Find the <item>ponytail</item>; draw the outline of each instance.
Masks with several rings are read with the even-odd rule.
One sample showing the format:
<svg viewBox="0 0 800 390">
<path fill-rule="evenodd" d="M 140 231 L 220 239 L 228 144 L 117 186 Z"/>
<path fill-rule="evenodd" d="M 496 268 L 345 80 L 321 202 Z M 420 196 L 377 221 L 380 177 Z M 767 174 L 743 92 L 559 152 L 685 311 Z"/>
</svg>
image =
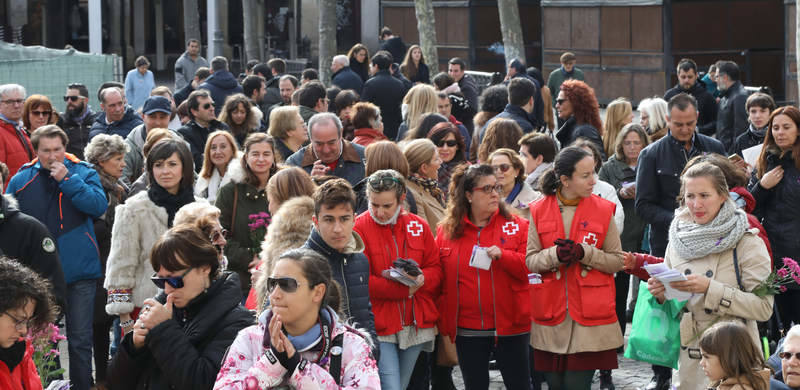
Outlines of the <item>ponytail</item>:
<svg viewBox="0 0 800 390">
<path fill-rule="evenodd" d="M 553 167 L 549 167 L 542 175 L 539 184 L 541 188 L 541 192 L 546 196 L 555 195 L 558 188 L 559 188 L 560 182 L 559 178 L 556 175 L 555 169 Z"/>
</svg>

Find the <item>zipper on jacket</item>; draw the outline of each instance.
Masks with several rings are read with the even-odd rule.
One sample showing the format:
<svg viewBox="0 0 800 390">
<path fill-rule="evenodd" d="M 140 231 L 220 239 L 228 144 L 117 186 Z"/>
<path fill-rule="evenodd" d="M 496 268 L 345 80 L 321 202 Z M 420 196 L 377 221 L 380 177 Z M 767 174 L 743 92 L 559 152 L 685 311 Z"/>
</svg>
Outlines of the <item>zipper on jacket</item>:
<svg viewBox="0 0 800 390">
<path fill-rule="evenodd" d="M 476 268 L 475 269 L 477 277 L 478 296 L 479 310 L 481 321 L 481 329 L 485 328 L 483 312 L 482 310 L 481 293 L 480 273 L 480 269 Z M 480 235 L 483 228 L 478 228 L 477 237 L 477 241 L 476 245 L 480 247 Z"/>
<path fill-rule="evenodd" d="M 347 278 L 345 272 L 344 266 L 346 265 L 346 256 L 343 257 L 344 261 L 340 263 L 340 267 L 342 275 L 342 279 L 344 286 L 344 297 L 347 303 L 346 305 L 348 312 L 348 317 L 353 317 L 352 310 L 349 298 L 349 288 L 347 285 Z"/>
</svg>

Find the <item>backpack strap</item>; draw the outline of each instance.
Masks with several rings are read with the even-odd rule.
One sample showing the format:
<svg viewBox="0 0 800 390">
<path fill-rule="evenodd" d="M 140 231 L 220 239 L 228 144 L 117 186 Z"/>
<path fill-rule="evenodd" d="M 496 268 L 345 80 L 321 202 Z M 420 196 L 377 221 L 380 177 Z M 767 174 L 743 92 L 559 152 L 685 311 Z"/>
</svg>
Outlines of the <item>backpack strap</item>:
<svg viewBox="0 0 800 390">
<path fill-rule="evenodd" d="M 330 364 L 329 369 L 329 373 L 332 377 L 336 384 L 340 386 L 341 376 L 341 369 L 343 350 L 343 339 L 344 333 L 341 333 L 334 338 L 332 342 Z"/>
<path fill-rule="evenodd" d="M 230 233 L 231 237 L 233 236 L 235 225 L 235 220 L 237 208 L 238 192 L 238 184 L 234 182 L 234 192 L 233 205 L 231 217 L 230 229 Z"/>
<path fill-rule="evenodd" d="M 734 248 L 733 255 L 733 261 L 737 282 L 738 286 L 740 290 L 745 291 L 744 287 L 742 283 L 740 270 L 739 267 L 738 257 L 737 252 L 737 248 Z"/>
<path fill-rule="evenodd" d="M 409 212 L 416 215 L 418 211 L 416 199 L 414 197 L 412 192 L 410 191 L 406 191 L 406 199 L 408 203 L 409 207 Z"/>
</svg>

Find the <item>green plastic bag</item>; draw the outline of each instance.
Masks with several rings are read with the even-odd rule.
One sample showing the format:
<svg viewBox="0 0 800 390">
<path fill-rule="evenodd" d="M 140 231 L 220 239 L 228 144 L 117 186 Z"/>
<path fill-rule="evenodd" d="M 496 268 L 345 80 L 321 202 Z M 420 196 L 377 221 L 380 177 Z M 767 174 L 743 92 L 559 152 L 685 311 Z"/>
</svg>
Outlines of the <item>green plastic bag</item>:
<svg viewBox="0 0 800 390">
<path fill-rule="evenodd" d="M 626 358 L 677 369 L 680 349 L 680 323 L 681 311 L 686 302 L 678 302 L 673 299 L 667 301 L 663 304 L 659 304 L 649 291 L 646 283 L 641 281 L 627 348 L 624 354 Z"/>
</svg>

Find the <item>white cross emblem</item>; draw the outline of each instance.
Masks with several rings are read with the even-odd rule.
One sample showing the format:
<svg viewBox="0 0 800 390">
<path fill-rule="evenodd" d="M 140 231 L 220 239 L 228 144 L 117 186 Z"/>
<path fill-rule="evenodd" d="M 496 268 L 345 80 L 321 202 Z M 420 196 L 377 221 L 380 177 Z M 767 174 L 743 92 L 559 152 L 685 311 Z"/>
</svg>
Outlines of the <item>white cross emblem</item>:
<svg viewBox="0 0 800 390">
<path fill-rule="evenodd" d="M 407 230 L 411 235 L 415 237 L 419 237 L 422 233 L 424 229 L 423 225 L 421 225 L 418 221 L 414 220 L 412 220 L 407 226 Z"/>
<path fill-rule="evenodd" d="M 502 231 L 508 235 L 512 235 L 516 234 L 519 230 L 519 227 L 517 223 L 513 222 L 507 222 L 502 226 Z"/>
<path fill-rule="evenodd" d="M 585 235 L 582 242 L 583 243 L 593 246 L 596 246 L 598 241 L 597 242 L 597 238 L 595 234 L 590 232 Z"/>
</svg>

